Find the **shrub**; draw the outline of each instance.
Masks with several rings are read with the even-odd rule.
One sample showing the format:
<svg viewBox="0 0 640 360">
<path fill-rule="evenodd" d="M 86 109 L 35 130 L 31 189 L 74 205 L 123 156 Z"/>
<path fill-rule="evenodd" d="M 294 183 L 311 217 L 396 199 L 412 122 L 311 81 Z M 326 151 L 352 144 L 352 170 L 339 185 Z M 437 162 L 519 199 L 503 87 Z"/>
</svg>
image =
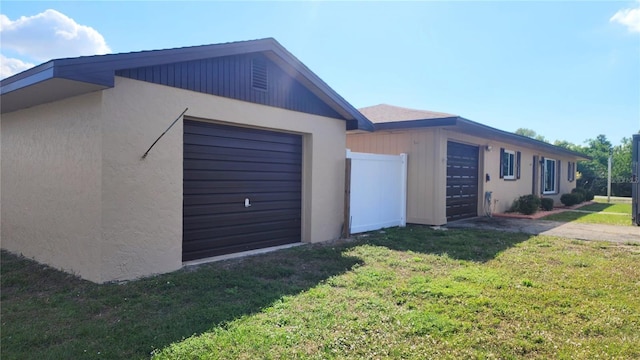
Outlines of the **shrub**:
<svg viewBox="0 0 640 360">
<path fill-rule="evenodd" d="M 581 188 L 575 188 L 570 192 L 578 197 L 578 201 L 576 204 L 584 202 L 586 198 L 586 190 L 585 190 Z"/>
<path fill-rule="evenodd" d="M 581 195 L 577 193 L 567 193 L 562 195 L 560 199 L 561 203 L 565 205 L 566 206 L 570 206 L 578 204 L 581 202 Z"/>
<path fill-rule="evenodd" d="M 588 201 L 592 201 L 594 198 L 594 193 L 592 191 L 586 190 L 585 191 L 585 200 Z"/>
<path fill-rule="evenodd" d="M 541 204 L 540 198 L 534 195 L 526 195 L 520 197 L 517 201 L 517 209 L 520 213 L 524 214 L 529 215 L 533 214 L 537 212 Z"/>
<path fill-rule="evenodd" d="M 546 211 L 550 211 L 553 210 L 554 204 L 554 200 L 551 198 L 542 198 L 541 201 L 541 208 Z"/>
</svg>

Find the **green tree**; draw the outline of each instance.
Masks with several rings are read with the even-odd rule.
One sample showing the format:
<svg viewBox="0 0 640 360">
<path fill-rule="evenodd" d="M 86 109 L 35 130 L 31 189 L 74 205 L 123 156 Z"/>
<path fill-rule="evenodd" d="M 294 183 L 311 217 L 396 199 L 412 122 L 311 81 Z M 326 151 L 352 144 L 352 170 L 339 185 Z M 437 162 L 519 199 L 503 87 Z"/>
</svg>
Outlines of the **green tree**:
<svg viewBox="0 0 640 360">
<path fill-rule="evenodd" d="M 543 135 L 539 134 L 537 134 L 534 130 L 526 128 L 519 128 L 515 131 L 515 135 L 516 134 L 524 136 L 548 143 L 549 142 Z"/>
<path fill-rule="evenodd" d="M 594 139 L 590 139 L 584 142 L 588 145 L 583 148 L 583 153 L 591 157 L 593 160 L 578 162 L 577 169 L 581 174 L 581 177 L 577 183 L 578 186 L 588 189 L 599 195 L 606 195 L 607 184 L 608 164 L 609 151 L 612 147 L 611 141 L 607 140 L 605 135 L 600 134 Z"/>
<path fill-rule="evenodd" d="M 621 144 L 613 147 L 612 181 L 617 182 L 630 182 L 631 174 L 632 139 L 626 137 L 621 140 Z"/>
</svg>

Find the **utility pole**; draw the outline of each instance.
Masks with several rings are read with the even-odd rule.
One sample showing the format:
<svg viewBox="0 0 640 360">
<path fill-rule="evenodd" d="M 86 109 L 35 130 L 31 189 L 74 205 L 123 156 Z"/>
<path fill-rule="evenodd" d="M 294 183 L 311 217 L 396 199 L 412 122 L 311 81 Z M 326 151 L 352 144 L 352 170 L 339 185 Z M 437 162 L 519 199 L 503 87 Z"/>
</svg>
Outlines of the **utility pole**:
<svg viewBox="0 0 640 360">
<path fill-rule="evenodd" d="M 609 149 L 608 166 L 608 173 L 607 192 L 607 202 L 609 203 L 612 201 L 610 200 L 611 194 L 611 182 L 612 162 L 612 148 Z"/>
</svg>

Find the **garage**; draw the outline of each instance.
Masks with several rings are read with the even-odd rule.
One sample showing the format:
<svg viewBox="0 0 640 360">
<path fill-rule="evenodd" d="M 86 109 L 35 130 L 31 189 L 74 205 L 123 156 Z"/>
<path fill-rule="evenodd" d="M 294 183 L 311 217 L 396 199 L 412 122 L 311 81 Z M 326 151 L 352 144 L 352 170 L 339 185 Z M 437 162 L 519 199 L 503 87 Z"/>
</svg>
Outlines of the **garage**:
<svg viewBox="0 0 640 360">
<path fill-rule="evenodd" d="M 477 216 L 478 192 L 478 147 L 449 141 L 447 143 L 447 158 L 446 213 L 447 221 L 452 221 Z"/>
<path fill-rule="evenodd" d="M 302 151 L 302 135 L 285 133 L 189 120 L 184 120 L 183 206 L 183 261 L 187 261 L 243 251 L 301 242 Z"/>
</svg>

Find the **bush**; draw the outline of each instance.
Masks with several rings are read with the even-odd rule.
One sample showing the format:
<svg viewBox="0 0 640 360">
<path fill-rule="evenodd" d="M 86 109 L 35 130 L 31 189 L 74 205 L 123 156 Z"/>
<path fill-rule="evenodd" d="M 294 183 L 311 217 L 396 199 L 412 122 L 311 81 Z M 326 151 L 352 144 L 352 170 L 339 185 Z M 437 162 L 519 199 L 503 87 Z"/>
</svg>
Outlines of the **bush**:
<svg viewBox="0 0 640 360">
<path fill-rule="evenodd" d="M 586 190 L 585 191 L 585 200 L 588 201 L 592 201 L 594 198 L 594 193 L 592 191 Z"/>
<path fill-rule="evenodd" d="M 586 190 L 585 190 L 581 188 L 574 188 L 571 192 L 571 194 L 573 194 L 578 197 L 576 198 L 578 199 L 576 204 L 578 204 L 584 202 L 586 198 Z"/>
<path fill-rule="evenodd" d="M 566 206 L 572 206 L 580 203 L 581 201 L 582 195 L 578 193 L 567 193 L 562 195 L 560 199 L 561 203 L 565 205 Z"/>
<path fill-rule="evenodd" d="M 541 201 L 541 208 L 546 211 L 550 211 L 553 210 L 554 204 L 554 200 L 551 198 L 542 198 Z"/>
<path fill-rule="evenodd" d="M 541 204 L 540 198 L 534 195 L 526 195 L 520 197 L 517 201 L 517 208 L 518 212 L 523 213 L 521 214 L 529 215 L 533 214 L 537 212 Z"/>
</svg>

